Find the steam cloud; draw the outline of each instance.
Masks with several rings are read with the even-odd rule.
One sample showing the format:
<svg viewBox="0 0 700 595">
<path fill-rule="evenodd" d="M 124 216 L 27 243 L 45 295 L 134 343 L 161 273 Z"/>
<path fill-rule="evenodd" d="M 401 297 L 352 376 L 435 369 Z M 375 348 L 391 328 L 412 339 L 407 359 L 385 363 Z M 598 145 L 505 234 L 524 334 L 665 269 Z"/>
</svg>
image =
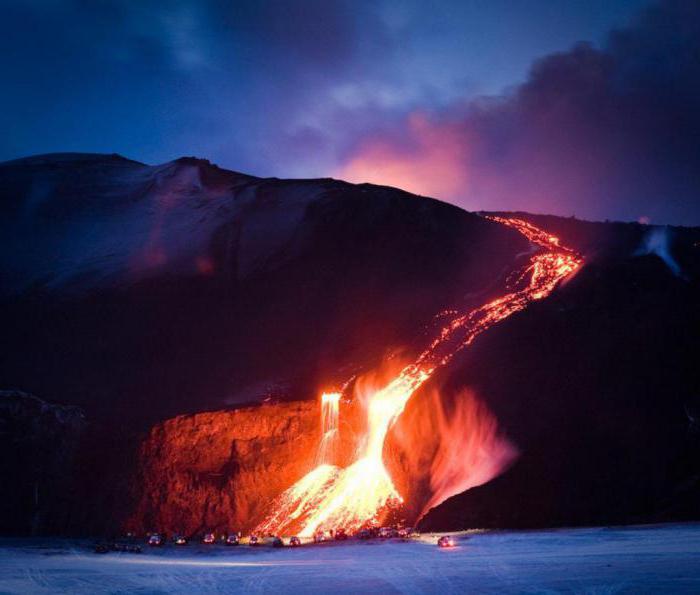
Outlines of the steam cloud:
<svg viewBox="0 0 700 595">
<path fill-rule="evenodd" d="M 335 175 L 357 181 L 395 184 L 423 194 L 434 195 L 472 209 L 528 210 L 597 219 L 610 218 L 632 220 L 642 217 L 661 222 L 700 222 L 700 142 L 700 4 L 695 0 L 668 0 L 648 8 L 631 28 L 611 32 L 602 50 L 583 43 L 566 52 L 549 55 L 533 65 L 528 81 L 505 96 L 484 98 L 432 111 L 416 111 L 388 131 L 359 139 Z"/>
<path fill-rule="evenodd" d="M 497 419 L 484 403 L 469 390 L 464 390 L 447 398 L 437 390 L 425 395 L 404 413 L 392 430 L 393 446 L 389 449 L 396 462 L 396 479 L 404 478 L 403 491 L 416 519 L 420 519 L 430 510 L 455 495 L 488 482 L 508 469 L 519 456 L 517 447 L 509 441 L 499 428 Z"/>
<path fill-rule="evenodd" d="M 637 255 L 641 255 L 654 254 L 661 258 L 672 272 L 677 276 L 681 276 L 681 268 L 673 256 L 671 251 L 672 235 L 670 228 L 666 227 L 653 227 L 644 237 L 642 245 L 637 252 Z"/>
<path fill-rule="evenodd" d="M 517 449 L 499 433 L 497 421 L 487 408 L 470 393 L 465 391 L 455 399 L 453 411 L 448 415 L 441 400 L 437 394 L 433 394 L 433 402 L 437 423 L 436 427 L 441 439 L 430 468 L 430 477 L 431 497 L 424 506 L 419 518 L 452 496 L 488 482 L 508 468 L 518 455 Z"/>
</svg>

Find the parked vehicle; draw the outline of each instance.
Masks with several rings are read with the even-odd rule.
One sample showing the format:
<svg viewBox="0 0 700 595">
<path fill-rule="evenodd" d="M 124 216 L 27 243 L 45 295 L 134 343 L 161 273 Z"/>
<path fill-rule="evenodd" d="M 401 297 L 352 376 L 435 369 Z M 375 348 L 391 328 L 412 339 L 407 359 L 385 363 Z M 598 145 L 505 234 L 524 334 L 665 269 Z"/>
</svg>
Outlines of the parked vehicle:
<svg viewBox="0 0 700 595">
<path fill-rule="evenodd" d="M 319 531 L 314 534 L 313 539 L 314 543 L 321 543 L 327 541 L 327 537 L 325 533 L 323 531 Z"/>
<path fill-rule="evenodd" d="M 175 545 L 182 546 L 187 545 L 188 541 L 186 537 L 178 534 L 173 537 L 173 542 Z"/>
<path fill-rule="evenodd" d="M 239 545 L 239 538 L 237 534 L 233 533 L 231 534 L 230 534 L 226 537 L 225 544 L 229 546 Z"/>
<path fill-rule="evenodd" d="M 437 541 L 438 547 L 443 548 L 448 548 L 455 547 L 456 543 L 453 537 L 449 536 L 441 536 Z"/>
<path fill-rule="evenodd" d="M 276 548 L 280 548 L 284 546 L 283 540 L 278 536 L 275 536 L 272 541 L 272 546 Z"/>
<path fill-rule="evenodd" d="M 111 552 L 132 553 L 141 553 L 141 548 L 137 545 L 119 542 L 100 542 L 95 545 L 94 548 L 95 553 L 104 554 Z"/>
<path fill-rule="evenodd" d="M 249 538 L 249 545 L 252 546 L 257 546 L 259 543 L 259 538 L 255 535 L 251 535 Z"/>
<path fill-rule="evenodd" d="M 214 533 L 212 532 L 208 532 L 206 533 L 205 533 L 201 540 L 203 544 L 205 544 L 210 545 L 215 543 L 216 541 L 216 537 Z"/>
<path fill-rule="evenodd" d="M 133 544 L 127 544 L 118 542 L 111 544 L 111 550 L 113 551 L 127 553 L 141 553 L 142 551 L 140 546 Z"/>
<path fill-rule="evenodd" d="M 163 535 L 158 533 L 154 533 L 149 536 L 147 542 L 149 546 L 155 547 L 164 545 L 165 539 Z"/>
<path fill-rule="evenodd" d="M 335 531 L 335 540 L 340 541 L 347 540 L 348 536 L 344 528 L 340 528 Z"/>
<path fill-rule="evenodd" d="M 301 542 L 298 536 L 292 536 L 289 541 L 289 545 L 293 547 L 297 547 L 301 546 Z"/>
</svg>

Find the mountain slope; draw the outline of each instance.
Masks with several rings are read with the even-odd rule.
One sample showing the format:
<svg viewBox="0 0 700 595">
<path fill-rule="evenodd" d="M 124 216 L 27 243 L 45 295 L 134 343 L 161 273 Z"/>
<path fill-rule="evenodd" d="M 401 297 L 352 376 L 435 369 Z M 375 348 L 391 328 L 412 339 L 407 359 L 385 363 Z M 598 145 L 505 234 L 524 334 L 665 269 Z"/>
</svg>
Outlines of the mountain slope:
<svg viewBox="0 0 700 595">
<path fill-rule="evenodd" d="M 245 527 L 260 510 L 251 504 L 293 482 L 313 458 L 315 408 L 310 403 L 274 405 L 278 401 L 307 401 L 361 373 L 417 354 L 441 323 L 435 317 L 448 308 L 470 309 L 502 293 L 508 275 L 533 249 L 512 229 L 447 204 L 394 189 L 329 180 L 261 179 L 223 170 L 203 160 L 185 158 L 154 167 L 111 155 L 60 154 L 34 157 L 0 164 L 0 227 L 6 246 L 0 254 L 0 326 L 3 330 L 0 387 L 22 389 L 60 403 L 80 405 L 90 422 L 81 440 L 79 497 L 84 504 L 69 525 L 47 522 L 58 530 L 92 532 L 116 528 L 127 518 L 141 530 L 151 522 L 198 531 L 205 522 L 222 527 L 230 517 Z M 419 506 L 440 441 L 435 434 L 461 430 L 449 425 L 456 406 L 468 396 L 486 407 L 520 455 L 500 477 L 447 500 L 422 518 L 424 527 L 452 529 L 467 526 L 534 526 L 700 517 L 700 464 L 697 427 L 700 385 L 695 359 L 700 347 L 700 229 L 589 222 L 519 213 L 585 255 L 584 268 L 547 297 L 486 332 L 418 390 L 390 434 L 383 456 L 408 506 Z M 404 428 L 442 418 L 407 446 L 400 438 Z M 240 415 L 225 409 L 265 400 L 278 425 L 266 424 L 264 409 L 247 408 Z M 240 481 L 250 493 L 231 496 Z"/>
<path fill-rule="evenodd" d="M 0 208 L 5 249 L 0 257 L 2 311 L 0 317 L 9 348 L 0 362 L 0 376 L 5 384 L 85 407 L 89 414 L 137 421 L 141 426 L 164 417 L 263 398 L 313 398 L 322 384 L 342 381 L 365 365 L 374 366 L 387 349 L 409 346 L 438 312 L 471 292 L 488 292 L 517 253 L 528 249 L 522 238 L 508 229 L 446 204 L 393 189 L 327 180 L 264 180 L 219 169 L 205 161 L 186 158 L 152 168 L 114 155 L 45 155 L 0 165 Z"/>
</svg>

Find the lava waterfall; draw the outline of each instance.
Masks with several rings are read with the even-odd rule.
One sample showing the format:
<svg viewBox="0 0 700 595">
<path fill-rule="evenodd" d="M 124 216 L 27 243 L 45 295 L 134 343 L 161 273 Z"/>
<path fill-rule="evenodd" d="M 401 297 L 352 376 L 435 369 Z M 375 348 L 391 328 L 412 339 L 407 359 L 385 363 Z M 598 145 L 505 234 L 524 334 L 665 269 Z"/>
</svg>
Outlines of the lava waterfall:
<svg viewBox="0 0 700 595">
<path fill-rule="evenodd" d="M 353 463 L 343 468 L 326 462 L 328 428 L 323 434 L 319 451 L 320 464 L 276 498 L 267 517 L 256 529 L 260 533 L 312 535 L 316 531 L 343 527 L 347 530 L 356 530 L 364 526 L 383 522 L 403 504 L 403 499 L 397 490 L 384 464 L 384 446 L 388 431 L 402 413 L 408 400 L 440 367 L 448 364 L 458 351 L 471 343 L 478 335 L 534 301 L 548 296 L 560 281 L 578 269 L 582 263 L 581 257 L 571 250 L 562 246 L 559 239 L 522 220 L 494 217 L 494 221 L 514 228 L 543 250 L 532 256 L 527 265 L 510 276 L 508 293 L 468 312 L 455 315 L 415 361 L 405 366 L 396 376 L 383 386 L 351 396 L 363 404 L 366 417 L 366 431 L 359 441 Z M 481 422 L 491 427 L 493 422 L 488 415 L 466 416 L 474 423 L 458 428 L 457 435 L 488 436 L 488 444 L 476 444 L 475 450 L 493 450 L 493 457 L 479 464 L 485 469 L 474 473 L 469 460 L 462 460 L 454 450 L 442 448 L 432 484 L 433 492 L 426 506 L 433 507 L 462 489 L 486 482 L 499 473 L 510 458 L 513 449 L 502 440 L 494 447 L 493 431 L 484 431 Z M 456 441 L 451 448 L 458 448 L 462 441 Z M 479 483 L 473 483 L 473 477 L 479 477 Z"/>
</svg>

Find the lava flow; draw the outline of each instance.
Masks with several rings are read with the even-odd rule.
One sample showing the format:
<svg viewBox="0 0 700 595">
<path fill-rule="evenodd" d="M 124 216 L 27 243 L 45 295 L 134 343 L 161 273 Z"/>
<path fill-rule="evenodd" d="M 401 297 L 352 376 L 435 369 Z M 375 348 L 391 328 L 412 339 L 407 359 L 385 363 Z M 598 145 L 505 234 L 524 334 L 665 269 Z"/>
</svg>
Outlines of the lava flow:
<svg viewBox="0 0 700 595">
<path fill-rule="evenodd" d="M 334 462 L 336 455 L 336 451 L 339 435 L 339 429 L 338 425 L 339 419 L 339 404 L 341 393 L 323 393 L 321 396 L 321 430 L 322 434 L 317 456 L 317 464 L 321 465 Z"/>
<path fill-rule="evenodd" d="M 262 533 L 311 535 L 317 531 L 341 527 L 351 531 L 377 522 L 389 511 L 400 506 L 403 501 L 385 467 L 383 460 L 384 442 L 390 427 L 402 413 L 409 399 L 437 368 L 448 363 L 460 349 L 470 344 L 479 334 L 535 301 L 548 296 L 560 281 L 578 269 L 582 263 L 581 257 L 571 250 L 560 245 L 559 239 L 522 220 L 491 216 L 491 220 L 516 229 L 530 241 L 544 250 L 532 256 L 528 264 L 511 276 L 508 282 L 510 292 L 462 315 L 456 316 L 417 358 L 384 387 L 368 395 L 366 400 L 367 430 L 353 463 L 343 469 L 333 464 L 332 454 L 338 431 L 338 402 L 340 395 L 322 395 L 323 432 L 317 460 L 318 466 L 275 499 L 271 513 L 255 530 Z"/>
</svg>

